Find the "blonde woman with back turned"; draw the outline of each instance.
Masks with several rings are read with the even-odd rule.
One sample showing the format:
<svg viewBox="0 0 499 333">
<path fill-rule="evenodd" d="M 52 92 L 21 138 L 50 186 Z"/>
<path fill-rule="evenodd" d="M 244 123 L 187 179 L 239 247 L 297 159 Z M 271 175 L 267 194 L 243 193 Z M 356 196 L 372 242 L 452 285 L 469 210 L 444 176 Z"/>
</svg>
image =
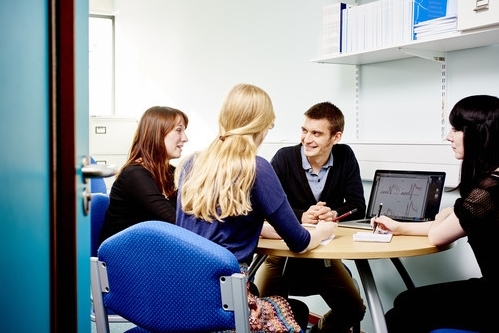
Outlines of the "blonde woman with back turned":
<svg viewBox="0 0 499 333">
<path fill-rule="evenodd" d="M 289 204 L 278 178 L 269 162 L 256 154 L 257 150 L 263 141 L 269 129 L 273 128 L 275 117 L 271 100 L 267 93 L 259 87 L 247 84 L 240 84 L 233 87 L 223 102 L 219 116 L 219 133 L 206 149 L 187 158 L 177 167 L 175 180 L 178 187 L 177 210 L 177 224 L 201 235 L 229 249 L 237 258 L 244 274 L 252 261 L 265 220 L 271 225 L 285 242 L 291 251 L 302 253 L 314 248 L 323 240 L 333 235 L 336 223 L 320 221 L 315 229 L 308 231 L 302 227 Z M 288 301 L 278 296 L 259 298 L 250 292 L 248 299 L 251 312 L 250 324 L 252 331 L 298 332 L 300 328 L 292 314 Z M 305 330 L 306 323 L 300 326 Z"/>
</svg>

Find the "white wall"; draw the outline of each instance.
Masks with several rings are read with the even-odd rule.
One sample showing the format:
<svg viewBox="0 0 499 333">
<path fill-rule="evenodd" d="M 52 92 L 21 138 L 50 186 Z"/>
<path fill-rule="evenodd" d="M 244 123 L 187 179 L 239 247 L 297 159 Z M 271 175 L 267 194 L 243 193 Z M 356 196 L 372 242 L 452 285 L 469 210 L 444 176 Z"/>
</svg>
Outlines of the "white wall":
<svg viewBox="0 0 499 333">
<path fill-rule="evenodd" d="M 328 100 L 338 105 L 346 115 L 346 128 L 343 141 L 350 143 L 376 142 L 387 143 L 442 143 L 442 125 L 441 94 L 441 64 L 417 58 L 363 66 L 360 69 L 360 112 L 356 111 L 356 67 L 348 65 L 324 65 L 309 61 L 317 57 L 323 6 L 335 2 L 331 0 L 254 0 L 250 2 L 238 0 L 115 0 L 114 11 L 116 18 L 116 116 L 140 118 L 143 111 L 153 105 L 168 105 L 185 111 L 190 117 L 188 135 L 190 140 L 183 154 L 203 148 L 217 131 L 217 118 L 219 107 L 225 95 L 232 86 L 241 82 L 256 84 L 265 89 L 272 98 L 277 116 L 276 126 L 269 134 L 260 153 L 269 159 L 277 147 L 298 142 L 303 112 L 314 103 Z M 499 82 L 499 47 L 495 45 L 478 49 L 450 52 L 446 56 L 447 111 L 461 98 L 469 94 L 484 93 L 497 95 Z M 402 259 L 418 285 L 474 276 L 480 274 L 465 239 L 460 240 L 454 249 L 436 255 Z M 373 260 L 371 263 L 385 309 L 389 308 L 393 299 L 403 288 L 389 261 Z M 309 306 L 315 312 L 325 311 L 324 304 L 312 297 Z M 442 206 L 452 205 L 457 194 L 444 195 Z M 369 315 L 362 322 L 362 331 L 373 331 Z M 384 160 L 383 155 L 390 152 L 376 150 L 377 160 Z M 403 167 L 420 166 L 408 158 Z M 425 149 L 418 145 L 413 154 L 425 153 Z M 451 164 L 454 181 L 459 167 Z M 353 262 L 347 261 L 354 274 L 358 278 Z M 369 192 L 370 183 L 366 181 L 366 196 Z"/>
<path fill-rule="evenodd" d="M 309 61 L 317 55 L 318 39 L 321 30 L 322 6 L 331 1 L 276 0 L 270 1 L 262 0 L 244 1 L 210 0 L 167 1 L 163 0 L 115 0 L 116 28 L 116 114 L 125 117 L 139 117 L 146 108 L 158 104 L 176 107 L 186 112 L 190 118 L 188 133 L 190 141 L 185 147 L 185 152 L 203 147 L 217 131 L 217 116 L 222 100 L 231 87 L 240 82 L 255 84 L 266 90 L 272 98 L 277 117 L 275 128 L 268 133 L 267 141 L 298 140 L 303 113 L 314 103 L 330 100 L 346 111 L 354 109 L 354 83 L 353 68 L 348 66 L 325 66 Z"/>
</svg>

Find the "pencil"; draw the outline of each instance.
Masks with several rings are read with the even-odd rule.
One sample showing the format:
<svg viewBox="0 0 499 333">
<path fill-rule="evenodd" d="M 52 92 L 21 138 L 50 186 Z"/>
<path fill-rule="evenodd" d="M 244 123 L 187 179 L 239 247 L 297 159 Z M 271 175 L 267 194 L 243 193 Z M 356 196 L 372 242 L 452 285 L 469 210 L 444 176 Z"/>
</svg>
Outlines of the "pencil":
<svg viewBox="0 0 499 333">
<path fill-rule="evenodd" d="M 376 217 L 377 219 L 380 216 L 383 204 L 384 203 L 380 203 L 379 206 L 378 211 Z M 374 221 L 373 229 L 373 233 L 375 233 L 377 227 L 377 223 L 375 222 Z"/>
<path fill-rule="evenodd" d="M 355 208 L 351 210 L 333 219 L 332 221 L 335 222 L 339 221 L 339 220 L 344 218 L 356 212 L 357 210 L 357 208 Z"/>
</svg>

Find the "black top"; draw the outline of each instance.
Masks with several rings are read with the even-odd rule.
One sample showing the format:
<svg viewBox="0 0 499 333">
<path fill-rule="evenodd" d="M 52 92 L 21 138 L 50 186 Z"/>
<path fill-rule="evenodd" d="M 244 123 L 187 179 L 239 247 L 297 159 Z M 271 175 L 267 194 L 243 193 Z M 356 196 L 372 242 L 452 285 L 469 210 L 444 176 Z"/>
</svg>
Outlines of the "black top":
<svg viewBox="0 0 499 333">
<path fill-rule="evenodd" d="M 110 194 L 110 203 L 106 213 L 105 220 L 100 235 L 99 244 L 109 237 L 137 223 L 150 220 L 158 220 L 173 223 L 175 223 L 175 219 L 176 195 L 170 198 L 166 198 L 156 185 L 150 172 L 142 166 L 138 165 L 133 165 L 125 168 L 119 175 L 113 184 Z"/>
<path fill-rule="evenodd" d="M 492 295 L 494 289 L 497 290 L 497 282 L 499 279 L 499 271 L 497 263 L 498 248 L 497 243 L 497 230 L 499 230 L 499 172 L 494 172 L 490 176 L 483 179 L 478 186 L 473 189 L 466 198 L 461 198 L 457 199 L 453 209 L 467 235 L 469 243 L 473 251 L 482 274 Z"/>
</svg>

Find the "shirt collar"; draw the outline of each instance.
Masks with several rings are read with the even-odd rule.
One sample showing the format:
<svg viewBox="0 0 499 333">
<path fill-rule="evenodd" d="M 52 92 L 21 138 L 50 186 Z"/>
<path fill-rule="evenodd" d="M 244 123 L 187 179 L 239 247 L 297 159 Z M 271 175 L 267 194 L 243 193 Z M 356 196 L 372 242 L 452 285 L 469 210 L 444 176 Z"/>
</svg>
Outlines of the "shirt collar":
<svg viewBox="0 0 499 333">
<path fill-rule="evenodd" d="M 310 171 L 312 168 L 306 156 L 305 156 L 303 144 L 300 148 L 300 152 L 302 161 L 302 166 L 305 171 Z M 334 155 L 330 154 L 329 158 L 326 164 L 321 167 L 321 169 L 327 169 L 333 166 L 333 156 Z"/>
</svg>

